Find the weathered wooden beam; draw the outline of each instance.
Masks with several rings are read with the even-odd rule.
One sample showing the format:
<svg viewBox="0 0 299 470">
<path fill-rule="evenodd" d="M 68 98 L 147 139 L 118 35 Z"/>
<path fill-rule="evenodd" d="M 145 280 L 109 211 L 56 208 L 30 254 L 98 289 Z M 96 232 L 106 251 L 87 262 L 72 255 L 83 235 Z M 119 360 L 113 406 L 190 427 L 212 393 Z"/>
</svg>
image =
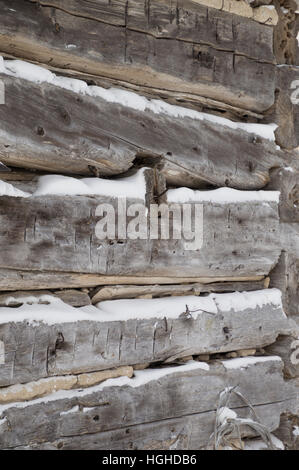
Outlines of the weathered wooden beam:
<svg viewBox="0 0 299 470">
<path fill-rule="evenodd" d="M 222 282 L 206 284 L 192 283 L 194 284 L 161 285 L 122 285 L 99 287 L 95 289 L 91 294 L 93 304 L 104 300 L 108 300 L 136 298 L 140 296 L 149 295 L 153 297 L 161 297 L 171 295 L 199 295 L 200 293 L 221 292 L 249 291 L 262 289 L 267 287 L 268 281 L 267 277 L 266 280 L 242 282 Z"/>
<path fill-rule="evenodd" d="M 0 366 L 0 386 L 27 382 L 48 376 L 69 374 L 108 369 L 114 367 L 171 360 L 190 355 L 233 351 L 261 347 L 274 342 L 278 334 L 289 333 L 289 328 L 281 306 L 279 291 L 262 290 L 240 294 L 211 294 L 207 297 L 197 297 L 193 296 L 146 300 L 130 300 L 101 302 L 97 307 L 85 307 L 78 309 L 69 306 L 54 298 L 47 306 L 50 296 L 37 296 L 36 305 L 24 305 L 19 308 L 0 307 L 0 337 L 5 350 L 5 361 Z M 32 297 L 28 297 L 28 302 L 32 304 Z M 192 314 L 188 320 L 188 311 Z"/>
<path fill-rule="evenodd" d="M 159 88 L 202 96 L 225 102 L 231 105 L 257 112 L 265 112 L 274 102 L 275 80 L 274 27 L 192 1 L 180 1 L 175 5 L 169 1 L 154 0 L 145 9 L 143 0 L 130 0 L 127 4 L 120 2 L 88 4 L 72 0 L 65 1 L 55 0 L 50 4 L 43 2 L 23 2 L 12 0 L 9 5 L 2 0 L 0 4 L 1 22 L 1 52 L 61 68 L 90 73 L 100 78 L 112 78 L 151 89 Z M 264 23 L 276 12 L 268 11 Z M 14 27 L 18 23 L 18 32 Z"/>
<path fill-rule="evenodd" d="M 124 142 L 114 135 L 111 127 L 109 134 L 102 131 L 94 113 L 98 114 L 100 110 L 89 97 L 87 101 L 78 95 L 56 87 L 36 85 L 28 81 L 5 77 L 0 75 L 5 84 L 5 104 L 0 107 L 1 128 L 0 133 L 0 158 L 10 165 L 54 172 L 85 174 L 93 174 L 93 168 L 97 168 L 101 175 L 110 175 L 123 173 L 131 167 L 136 153 L 136 147 L 128 142 Z M 15 122 L 16 116 L 22 117 L 15 127 Z"/>
<path fill-rule="evenodd" d="M 72 82 L 64 78 L 69 88 L 77 88 L 81 93 L 62 88 L 58 77 L 51 83 L 37 83 L 17 77 L 18 73 L 25 78 L 24 64 L 5 62 L 4 72 L 16 74 L 14 78 L 0 73 L 0 78 L 4 81 L 6 93 L 6 104 L 0 107 L 0 159 L 8 165 L 63 173 L 112 175 L 124 172 L 130 168 L 136 158 L 161 169 L 169 183 L 199 188 L 203 185 L 229 186 L 241 189 L 259 189 L 269 181 L 269 169 L 283 165 L 285 156 L 270 139 L 274 137 L 271 126 L 237 123 L 223 118 L 169 105 L 163 102 L 149 101 L 142 97 L 121 91 L 111 91 L 100 88 L 95 89 L 82 82 Z M 35 80 L 52 80 L 53 76 L 44 77 L 45 70 L 25 63 L 30 68 L 29 76 Z M 20 117 L 17 129 L 15 125 L 16 116 Z"/>
<path fill-rule="evenodd" d="M 203 449 L 201 450 L 213 449 L 213 442 L 208 437 L 213 435 L 215 423 L 215 411 L 197 414 L 193 414 L 177 418 L 172 418 L 151 423 L 139 425 L 129 426 L 125 429 L 119 429 L 83 435 L 59 438 L 51 442 L 46 442 L 17 447 L 17 449 L 32 450 L 75 450 L 79 449 L 90 450 L 154 450 L 163 450 L 180 451 Z M 279 419 L 280 407 L 276 404 L 271 404 L 267 405 L 256 405 L 254 408 L 258 415 L 261 422 L 269 426 L 270 431 L 276 429 L 279 425 Z M 237 411 L 239 416 L 244 417 L 248 416 L 247 410 L 239 409 Z M 246 429 L 242 436 L 252 436 L 249 429 Z M 293 423 L 298 423 L 294 419 Z"/>
<path fill-rule="evenodd" d="M 69 69 L 64 69 L 52 66 L 48 64 L 42 64 L 42 66 L 55 73 L 60 76 L 83 80 L 88 83 L 95 83 L 100 86 L 106 88 L 116 87 L 128 91 L 132 91 L 149 99 L 158 98 L 173 105 L 177 105 L 223 117 L 237 121 L 257 123 L 264 121 L 264 114 L 259 113 L 246 109 L 231 105 L 225 102 L 186 92 L 174 91 L 163 88 L 151 87 L 129 83 L 109 77 L 99 77 L 90 73 L 76 71 Z M 23 57 L 2 52 L 3 58 L 13 60 L 22 58 Z M 40 67 L 40 63 L 33 60 L 29 62 Z"/>
<path fill-rule="evenodd" d="M 283 381 L 282 374 L 282 361 L 274 356 L 268 358 L 244 358 L 237 365 L 233 360 L 215 364 L 209 368 L 205 363 L 192 362 L 176 368 L 156 369 L 135 372 L 136 376 L 132 379 L 124 378 L 110 380 L 84 391 L 66 391 L 63 398 L 59 398 L 59 394 L 53 394 L 48 397 L 27 402 L 8 404 L 0 407 L 1 428 L 0 445 L 2 449 L 23 446 L 42 446 L 45 442 L 66 441 L 69 447 L 69 438 L 73 439 L 74 445 L 78 448 L 104 448 L 107 442 L 100 437 L 102 433 L 112 431 L 120 436 L 122 430 L 126 430 L 127 438 L 133 426 L 150 426 L 151 438 L 161 442 L 169 437 L 170 422 L 179 423 L 183 417 L 186 425 L 184 434 L 190 435 L 190 417 L 196 418 L 200 432 L 196 431 L 196 436 L 202 435 L 196 445 L 192 435 L 191 444 L 195 444 L 193 450 L 207 445 L 211 436 L 219 394 L 228 386 L 236 386 L 258 411 L 263 407 L 260 420 L 272 430 L 278 427 L 279 416 L 283 412 L 293 409 L 296 398 L 296 391 L 294 385 Z M 245 413 L 250 417 L 250 411 L 239 398 L 234 396 L 229 406 L 238 413 Z M 162 427 L 163 433 L 153 434 L 156 424 L 161 424 L 161 420 L 168 425 Z M 95 437 L 95 442 L 86 445 L 86 435 L 92 442 Z M 150 436 L 146 432 L 146 439 L 143 445 L 147 444 Z M 76 436 L 84 437 L 80 445 Z M 116 445 L 123 449 L 121 440 Z"/>
<path fill-rule="evenodd" d="M 233 198 L 235 202 L 225 203 L 213 201 L 214 191 L 210 193 L 211 202 L 202 202 L 203 220 L 196 219 L 197 229 L 194 247 L 188 247 L 183 237 L 184 233 L 181 226 L 182 239 L 173 239 L 170 222 L 169 239 L 154 239 L 155 235 L 149 228 L 149 219 L 155 215 L 149 210 L 144 220 L 148 226 L 142 238 L 134 239 L 134 229 L 127 224 L 134 218 L 127 216 L 125 227 L 128 231 L 126 238 L 116 235 L 111 239 L 97 239 L 96 224 L 102 219 L 95 213 L 99 204 L 110 204 L 115 211 L 117 224 L 120 213 L 118 199 L 104 196 L 60 196 L 54 195 L 26 197 L 1 196 L 0 215 L 1 226 L 0 235 L 0 267 L 11 270 L 40 271 L 98 274 L 109 276 L 172 276 L 177 269 L 181 277 L 235 278 L 267 275 L 276 263 L 281 250 L 280 246 L 277 202 L 275 202 L 276 193 L 264 193 L 272 198 L 258 201 L 259 193 L 241 192 L 236 191 Z M 141 200 L 130 198 L 126 202 L 127 209 L 133 203 L 141 203 Z M 182 212 L 183 206 L 178 203 L 176 207 Z M 267 231 L 260 230 L 266 223 Z M 190 207 L 197 205 L 190 200 Z"/>
<path fill-rule="evenodd" d="M 8 269 L 0 269 L 0 291 L 14 291 L 18 289 L 26 291 L 34 289 L 39 290 L 45 289 L 76 288 L 102 286 L 122 284 L 123 285 L 133 284 L 138 285 L 151 285 L 155 283 L 163 285 L 196 283 L 204 284 L 228 282 L 254 282 L 263 280 L 265 276 L 239 276 L 201 277 L 157 276 L 107 276 L 96 274 L 84 274 L 68 272 L 54 272 L 49 271 L 45 272 Z"/>
</svg>

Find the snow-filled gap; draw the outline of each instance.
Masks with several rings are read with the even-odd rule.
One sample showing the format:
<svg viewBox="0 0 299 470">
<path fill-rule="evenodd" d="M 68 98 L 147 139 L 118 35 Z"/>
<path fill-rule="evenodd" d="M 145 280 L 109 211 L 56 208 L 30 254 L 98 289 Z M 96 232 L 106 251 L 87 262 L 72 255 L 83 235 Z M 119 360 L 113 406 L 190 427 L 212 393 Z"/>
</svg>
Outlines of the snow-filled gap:
<svg viewBox="0 0 299 470">
<path fill-rule="evenodd" d="M 146 168 L 139 170 L 133 175 L 116 179 L 106 179 L 95 177 L 77 178 L 61 175 L 52 175 L 54 174 L 40 176 L 38 179 L 37 189 L 32 193 L 22 191 L 16 188 L 11 184 L 0 180 L 0 196 L 25 197 L 34 197 L 47 195 L 70 196 L 80 195 L 99 196 L 118 198 L 124 197 L 129 198 L 145 200 L 146 194 L 146 182 L 144 172 Z"/>
<path fill-rule="evenodd" d="M 24 294 L 24 298 L 18 297 L 17 302 L 24 302 L 22 306 L 13 309 L 9 306 L 0 308 L 0 324 L 12 322 L 16 323 L 26 321 L 34 326 L 38 321 L 50 325 L 83 321 L 105 322 L 124 321 L 135 319 L 141 320 L 148 319 L 162 319 L 166 318 L 173 319 L 179 318 L 186 310 L 186 304 L 195 319 L 204 312 L 215 315 L 219 312 L 239 312 L 253 309 L 262 308 L 266 305 L 271 305 L 275 308 L 283 310 L 280 290 L 273 288 L 256 291 L 227 293 L 218 294 L 212 293 L 206 296 L 175 296 L 152 299 L 127 299 L 102 301 L 93 306 L 92 305 L 76 308 L 64 303 L 61 299 L 50 295 L 28 295 Z M 12 294 L 6 300 L 7 305 L 16 300 Z"/>
</svg>

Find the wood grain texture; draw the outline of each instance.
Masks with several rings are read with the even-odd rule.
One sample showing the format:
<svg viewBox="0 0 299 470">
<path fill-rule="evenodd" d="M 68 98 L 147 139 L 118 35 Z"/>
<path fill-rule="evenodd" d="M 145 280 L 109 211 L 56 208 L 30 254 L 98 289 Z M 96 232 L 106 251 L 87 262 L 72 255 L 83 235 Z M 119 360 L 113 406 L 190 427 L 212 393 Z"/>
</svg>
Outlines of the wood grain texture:
<svg viewBox="0 0 299 470">
<path fill-rule="evenodd" d="M 294 223 L 282 223 L 280 227 L 282 251 L 279 261 L 270 274 L 270 287 L 276 287 L 280 289 L 283 295 L 283 303 L 285 312 L 289 315 L 298 315 L 299 293 L 299 284 L 298 280 L 299 266 L 299 234 L 298 223 Z"/>
<path fill-rule="evenodd" d="M 191 371 L 176 371 L 157 380 L 152 380 L 143 385 L 132 387 L 128 385 L 116 386 L 111 383 L 102 389 L 103 383 L 98 390 L 92 388 L 89 393 L 78 393 L 68 398 L 55 398 L 55 394 L 46 402 L 28 402 L 20 409 L 13 404 L 1 409 L 1 425 L 0 448 L 9 448 L 29 445 L 38 447 L 46 443 L 65 439 L 69 446 L 76 448 L 105 448 L 107 439 L 100 440 L 103 432 L 113 431 L 114 436 L 123 436 L 122 431 L 133 427 L 133 434 L 146 425 L 150 428 L 151 437 L 146 433 L 145 441 L 136 445 L 146 446 L 149 440 L 153 440 L 153 432 L 157 424 L 163 420 L 165 424 L 157 436 L 158 441 L 168 439 L 171 429 L 170 422 L 179 423 L 184 419 L 187 437 L 191 433 L 190 425 L 194 417 L 200 431 L 193 431 L 202 438 L 196 444 L 192 438 L 189 445 L 195 445 L 194 450 L 208 444 L 215 415 L 215 411 L 220 393 L 227 386 L 237 386 L 253 406 L 267 405 L 266 413 L 261 413 L 263 421 L 271 430 L 277 428 L 281 412 L 293 410 L 296 399 L 296 390 L 293 384 L 284 382 L 282 376 L 282 361 L 274 359 L 247 366 L 245 369 L 226 369 L 222 363 L 211 366 L 209 371 L 198 369 Z M 248 414 L 249 410 L 237 397 L 229 405 L 239 413 L 244 411 Z M 123 448 L 122 438 L 116 443 L 117 438 L 113 439 L 116 448 Z M 64 413 L 73 409 L 73 413 Z M 80 443 L 76 436 L 82 438 Z M 74 439 L 71 445 L 70 438 Z M 34 420 L 29 418 L 34 415 Z"/>
<path fill-rule="evenodd" d="M 282 146 L 289 149 L 298 147 L 299 143 L 299 69 L 295 66 L 285 65 L 277 68 L 276 102 L 274 109 L 274 114 L 271 115 L 271 120 L 275 120 L 278 125 L 278 129 L 275 131 L 277 143 Z"/>
<path fill-rule="evenodd" d="M 294 154 L 294 158 L 290 162 L 290 166 L 283 168 L 274 169 L 271 173 L 270 183 L 267 186 L 267 190 L 276 190 L 280 191 L 279 211 L 280 221 L 283 223 L 299 223 L 299 154 L 296 159 Z"/>
<path fill-rule="evenodd" d="M 12 0 L 9 5 L 3 0 L 0 5 L 1 19 L 1 52 L 61 68 L 86 72 L 99 77 L 117 79 L 132 84 L 169 90 L 189 93 L 210 98 L 256 112 L 263 112 L 274 103 L 275 76 L 273 45 L 273 28 L 242 17 L 185 0 L 176 4 L 164 0 L 117 2 L 100 2 L 94 3 L 69 0 L 65 2 L 57 0 L 50 2 L 49 6 L 43 2 L 22 2 Z"/>
<path fill-rule="evenodd" d="M 40 290 L 44 289 L 75 288 L 102 286 L 113 286 L 118 284 L 127 285 L 133 284 L 138 285 L 151 285 L 156 282 L 161 285 L 186 284 L 196 282 L 202 284 L 206 284 L 228 282 L 258 282 L 264 279 L 264 276 L 237 276 L 227 277 L 223 276 L 215 277 L 203 277 L 155 276 L 107 276 L 96 274 L 85 274 L 66 272 L 54 272 L 49 271 L 45 272 L 8 269 L 0 269 L 0 291 L 14 291 L 18 289 L 25 291 L 29 291 L 33 289 Z"/>
<path fill-rule="evenodd" d="M 284 374 L 287 379 L 299 377 L 299 351 L 298 328 L 297 332 L 292 335 L 286 336 L 281 336 L 271 345 L 266 348 L 267 354 L 274 355 L 281 357 L 284 363 Z"/>
<path fill-rule="evenodd" d="M 74 307 L 80 307 L 92 304 L 91 303 L 89 295 L 85 292 L 78 290 L 73 289 L 71 290 L 59 290 L 54 293 L 50 291 L 40 290 L 42 291 L 26 291 L 28 292 L 19 291 L 9 292 L 11 293 L 0 294 L 0 307 L 10 306 L 11 307 L 16 307 L 20 306 L 29 301 L 28 297 L 33 296 L 39 295 L 37 296 L 46 295 L 53 296 L 61 299 L 65 303 Z M 47 304 L 47 301 L 43 302 Z"/>
<path fill-rule="evenodd" d="M 200 293 L 221 292 L 249 291 L 262 289 L 265 288 L 265 280 L 259 280 L 261 281 L 235 282 L 222 282 L 206 284 L 192 283 L 188 284 L 166 285 L 138 285 L 122 285 L 99 287 L 95 289 L 91 292 L 92 303 L 94 304 L 100 301 L 107 300 L 130 298 L 136 298 L 145 295 L 149 295 L 153 297 L 161 297 L 169 295 L 200 295 Z"/>
<path fill-rule="evenodd" d="M 64 437 L 58 438 L 50 442 L 45 439 L 44 442 L 36 444 L 29 444 L 25 446 L 18 446 L 17 449 L 24 450 L 103 450 L 165 450 L 180 451 L 203 449 L 201 450 L 213 449 L 213 445 L 209 438 L 214 431 L 215 421 L 215 412 L 212 411 L 175 418 L 165 419 L 153 423 L 139 424 L 120 429 L 89 434 L 82 434 L 78 436 Z M 261 422 L 266 424 L 270 430 L 278 429 L 279 423 L 279 415 L 283 408 L 283 404 L 272 403 L 268 405 L 256 405 L 255 408 Z M 249 412 L 239 407 L 237 411 L 240 417 L 247 417 Z M 242 431 L 243 436 L 253 436 L 248 427 Z"/>
<path fill-rule="evenodd" d="M 0 107 L 1 128 L 0 133 L 0 157 L 3 162 L 9 165 L 59 173 L 89 174 L 95 172 L 107 176 L 122 173 L 131 167 L 135 159 L 143 159 L 144 164 L 160 168 L 170 184 L 194 187 L 210 184 L 218 186 L 229 186 L 240 189 L 258 189 L 266 185 L 269 180 L 269 169 L 281 166 L 285 159 L 285 154 L 278 149 L 275 143 L 241 129 L 234 129 L 216 122 L 185 117 L 184 119 L 163 113 L 155 113 L 146 109 L 141 111 L 123 104 L 107 102 L 101 98 L 94 98 L 78 94 L 46 83 L 38 84 L 21 79 L 0 75 L 5 84 L 6 94 L 6 104 Z M 18 116 L 18 126 L 14 125 Z"/>
<path fill-rule="evenodd" d="M 95 215 L 96 207 L 102 203 L 110 203 L 118 215 L 118 200 L 113 198 L 80 196 L 53 196 L 49 195 L 24 198 L 1 196 L 0 213 L 1 228 L 0 233 L 0 267 L 12 270 L 71 272 L 75 273 L 100 274 L 107 276 L 171 276 L 178 271 L 181 277 L 237 278 L 267 275 L 277 261 L 281 250 L 279 236 L 278 211 L 277 204 L 273 202 L 267 203 L 260 202 L 221 204 L 203 203 L 203 246 L 199 249 L 191 250 L 185 248 L 185 239 L 153 240 L 148 231 L 147 239 L 132 239 L 132 233 L 127 239 L 101 240 L 96 237 L 95 227 L 100 218 Z M 128 198 L 127 205 L 141 201 Z M 266 225 L 268 231 L 261 231 L 260 227 Z"/>
<path fill-rule="evenodd" d="M 287 321 L 282 310 L 268 302 L 262 307 L 253 308 L 249 306 L 245 310 L 235 311 L 225 311 L 218 307 L 218 313 L 203 312 L 189 320 L 184 318 L 172 319 L 166 315 L 162 320 L 155 317 L 148 319 L 133 319 L 125 321 L 101 321 L 100 311 L 94 321 L 75 320 L 77 313 L 74 308 L 74 323 L 57 323 L 52 326 L 42 323 L 31 323 L 14 319 L 14 312 L 18 313 L 18 309 L 11 309 L 11 322 L 0 325 L 0 337 L 5 349 L 5 363 L 0 366 L 0 386 L 29 382 L 43 377 L 86 372 L 142 363 L 152 363 L 162 361 L 172 361 L 176 358 L 199 354 L 223 352 L 262 347 L 274 342 L 278 335 L 289 332 Z"/>
</svg>

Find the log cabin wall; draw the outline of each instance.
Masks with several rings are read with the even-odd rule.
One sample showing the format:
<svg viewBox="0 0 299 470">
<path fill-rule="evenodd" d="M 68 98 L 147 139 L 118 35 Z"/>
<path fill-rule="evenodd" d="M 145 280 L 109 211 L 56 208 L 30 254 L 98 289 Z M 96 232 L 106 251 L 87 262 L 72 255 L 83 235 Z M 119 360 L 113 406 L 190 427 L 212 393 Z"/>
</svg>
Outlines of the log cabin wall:
<svg viewBox="0 0 299 470">
<path fill-rule="evenodd" d="M 299 61 L 298 54 L 299 4 L 294 0 L 97 0 L 92 3 L 84 0 L 0 0 L 0 123 L 0 382 L 0 449 L 22 449 L 235 449 L 272 448 L 299 449 L 299 290 L 298 283 L 299 255 Z M 202 226 L 199 246 L 189 250 L 181 237 L 151 237 L 151 212 L 158 204 L 171 211 L 174 203 L 181 214 L 186 203 L 193 214 L 200 205 Z M 105 239 L 98 238 L 99 206 L 112 208 L 114 215 L 121 218 L 124 197 L 128 206 L 144 205 L 145 234 L 139 239 L 133 229 Z M 219 430 L 238 417 L 238 431 L 221 439 Z M 264 441 L 248 418 L 258 422 L 263 431 Z M 170 213 L 170 226 L 175 229 L 175 214 Z M 229 406 L 223 406 L 223 397 L 229 398 Z"/>
</svg>

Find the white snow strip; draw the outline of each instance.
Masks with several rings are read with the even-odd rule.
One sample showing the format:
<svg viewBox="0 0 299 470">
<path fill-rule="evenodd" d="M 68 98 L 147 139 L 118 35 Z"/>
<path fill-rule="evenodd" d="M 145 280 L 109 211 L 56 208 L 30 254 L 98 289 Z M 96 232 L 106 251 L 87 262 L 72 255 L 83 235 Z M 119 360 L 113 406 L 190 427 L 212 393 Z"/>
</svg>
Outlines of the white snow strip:
<svg viewBox="0 0 299 470">
<path fill-rule="evenodd" d="M 298 435 L 299 437 L 299 426 L 294 426 L 293 431 L 293 435 L 297 437 Z"/>
<path fill-rule="evenodd" d="M 12 185 L 0 180 L 0 196 L 7 196 L 22 197 L 52 195 L 94 195 L 121 198 L 121 197 L 145 200 L 146 192 L 146 183 L 144 173 L 146 168 L 142 168 L 133 175 L 119 179 L 111 180 L 94 177 L 79 179 L 67 176 L 59 175 L 46 175 L 39 177 L 36 191 L 32 194 L 21 191 L 16 188 Z"/>
<path fill-rule="evenodd" d="M 220 311 L 242 311 L 246 309 L 252 309 L 261 308 L 265 305 L 271 304 L 279 308 L 283 309 L 282 304 L 282 300 L 281 291 L 274 288 L 269 290 L 267 289 L 251 292 L 241 292 L 217 294 L 212 294 L 219 310 Z"/>
<path fill-rule="evenodd" d="M 25 402 L 18 402 L 0 405 L 0 418 L 5 411 L 11 408 L 25 408 L 29 406 L 60 400 L 67 399 L 79 398 L 93 394 L 101 391 L 105 388 L 110 387 L 129 386 L 135 388 L 142 386 L 152 381 L 158 380 L 168 375 L 181 372 L 186 372 L 199 369 L 209 371 L 209 365 L 205 363 L 194 361 L 190 361 L 185 364 L 175 367 L 167 367 L 159 369 L 148 369 L 141 371 L 134 371 L 135 377 L 131 378 L 124 376 L 116 378 L 108 379 L 100 384 L 84 389 L 64 390 L 60 390 L 42 398 L 40 398 Z"/>
<path fill-rule="evenodd" d="M 234 189 L 225 187 L 212 190 L 194 190 L 184 187 L 175 189 L 171 189 L 167 191 L 167 202 L 172 203 L 204 202 L 219 203 L 219 204 L 249 202 L 273 202 L 278 203 L 279 201 L 280 191 L 265 191 L 261 190 L 257 191 L 247 191 Z"/>
<path fill-rule="evenodd" d="M 124 299 L 99 302 L 96 306 L 87 306 L 79 308 L 75 308 L 65 303 L 59 298 L 48 295 L 27 296 L 15 298 L 12 294 L 7 300 L 7 304 L 14 302 L 25 302 L 18 308 L 0 307 L 0 324 L 11 322 L 21 322 L 25 321 L 34 326 L 38 321 L 50 325 L 81 321 L 111 322 L 116 321 L 126 321 L 132 319 L 177 318 L 186 311 L 186 304 L 194 319 L 205 312 L 216 314 L 220 311 L 234 311 L 239 312 L 248 309 L 257 309 L 269 304 L 282 309 L 281 298 L 281 292 L 276 288 L 250 292 L 223 294 L 210 294 L 206 296 L 187 296 L 169 297 L 154 299 Z"/>
<path fill-rule="evenodd" d="M 60 412 L 60 416 L 66 415 L 72 413 L 78 412 L 79 410 L 79 406 L 77 405 L 73 407 L 69 410 L 64 412 Z"/>
<path fill-rule="evenodd" d="M 203 297 L 193 296 L 187 296 L 171 297 L 152 299 L 126 299 L 97 302 L 96 307 L 101 311 L 101 317 L 107 321 L 119 321 L 133 319 L 158 318 L 178 318 L 182 313 L 186 311 L 186 304 L 194 319 L 195 319 L 204 312 L 215 314 L 219 311 L 234 311 L 239 312 L 248 309 L 252 309 L 261 308 L 265 305 L 271 304 L 278 308 L 282 308 L 281 292 L 277 289 L 266 289 L 258 291 L 238 293 L 216 294 L 213 293 Z M 85 310 L 85 306 L 80 309 Z"/>
<path fill-rule="evenodd" d="M 288 166 L 289 167 L 284 167 L 284 170 L 290 172 L 294 173 L 295 171 L 292 167 Z"/>
<path fill-rule="evenodd" d="M 187 296 L 169 297 L 153 299 L 126 299 L 97 302 L 96 306 L 99 310 L 102 318 L 106 321 L 124 321 L 132 319 L 169 318 L 178 318 L 182 313 L 186 312 L 186 304 L 194 319 L 204 311 L 216 314 L 218 311 L 212 295 L 204 297 L 192 296 Z"/>
<path fill-rule="evenodd" d="M 266 356 L 260 357 L 250 356 L 248 357 L 231 359 L 229 360 L 221 361 L 224 366 L 227 370 L 232 369 L 245 369 L 252 365 L 263 362 L 273 361 L 277 361 L 282 362 L 282 359 L 278 356 Z"/>
<path fill-rule="evenodd" d="M 18 189 L 13 186 L 13 185 L 1 180 L 0 181 L 0 196 L 22 197 L 29 197 L 30 195 L 30 193 L 25 192 Z"/>
<path fill-rule="evenodd" d="M 118 197 L 135 198 L 144 200 L 146 193 L 146 183 L 144 174 L 145 168 L 138 171 L 133 175 L 114 180 L 103 179 L 94 177 L 78 179 L 60 175 L 46 175 L 39 178 L 37 190 L 31 196 L 40 196 L 52 194 L 55 195 L 95 195 L 111 197 Z"/>
<path fill-rule="evenodd" d="M 96 407 L 84 407 L 82 411 L 83 411 L 83 413 L 89 412 L 90 411 L 96 409 Z"/>
<path fill-rule="evenodd" d="M 180 119 L 189 118 L 195 120 L 203 120 L 234 129 L 241 129 L 247 132 L 252 133 L 271 141 L 275 141 L 274 131 L 278 128 L 276 124 L 260 124 L 235 122 L 228 119 L 169 104 L 160 100 L 154 99 L 150 100 L 133 92 L 115 88 L 105 89 L 98 86 L 88 86 L 86 82 L 76 79 L 58 76 L 46 69 L 30 63 L 19 60 L 5 60 L 0 55 L 0 73 L 38 83 L 46 83 L 78 93 L 96 98 L 102 99 L 108 102 L 115 103 L 143 112 L 152 112 L 156 114 L 162 114 Z"/>
<path fill-rule="evenodd" d="M 217 413 L 217 418 L 220 423 L 221 424 L 225 423 L 228 419 L 232 419 L 237 418 L 237 414 L 234 411 L 227 407 L 221 407 Z"/>
</svg>

